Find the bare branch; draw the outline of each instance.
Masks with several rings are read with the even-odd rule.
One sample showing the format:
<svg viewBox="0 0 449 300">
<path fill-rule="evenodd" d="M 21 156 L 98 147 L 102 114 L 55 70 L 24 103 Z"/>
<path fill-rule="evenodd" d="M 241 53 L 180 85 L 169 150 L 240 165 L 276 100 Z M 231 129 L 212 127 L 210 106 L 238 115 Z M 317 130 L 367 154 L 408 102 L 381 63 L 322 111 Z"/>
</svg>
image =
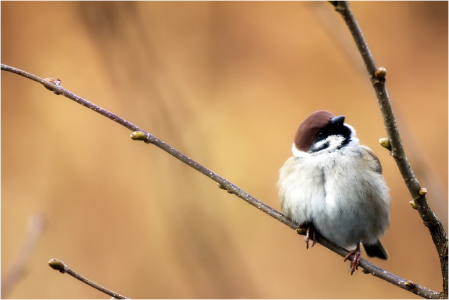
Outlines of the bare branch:
<svg viewBox="0 0 449 300">
<path fill-rule="evenodd" d="M 285 217 L 284 215 L 258 200 L 222 177 L 186 156 L 154 136 L 129 122 L 102 108 L 66 90 L 59 84 L 51 83 L 50 80 L 45 80 L 31 74 L 15 68 L 2 64 L 0 69 L 26 77 L 42 84 L 48 89 L 53 91 L 58 95 L 62 95 L 112 120 L 133 131 L 131 138 L 135 140 L 141 140 L 147 143 L 153 144 L 218 183 L 219 188 L 224 189 L 240 198 L 293 229 L 297 230 L 300 225 Z M 370 273 L 374 276 L 380 278 L 401 288 L 425 298 L 432 299 L 437 299 L 440 294 L 436 292 L 419 285 L 388 272 L 374 265 L 361 258 L 360 265 L 365 271 L 365 273 Z M 343 257 L 349 254 L 347 250 L 331 242 L 317 234 L 317 242 L 332 251 Z M 305 233 L 298 231 L 299 235 Z"/>
<path fill-rule="evenodd" d="M 58 259 L 53 258 L 49 262 L 49 266 L 55 270 L 57 270 L 64 274 L 65 273 L 69 274 L 70 275 L 88 285 L 102 292 L 111 296 L 116 299 L 130 299 L 128 298 L 123 296 L 104 287 L 96 283 L 77 273 L 69 268 L 65 263 Z"/>
<path fill-rule="evenodd" d="M 442 297 L 448 298 L 448 241 L 446 233 L 440 221 L 431 209 L 426 199 L 426 193 L 420 186 L 407 159 L 400 137 L 385 84 L 386 80 L 386 72 L 385 68 L 378 68 L 375 63 L 374 59 L 364 38 L 360 28 L 351 11 L 346 1 L 332 1 L 332 4 L 336 7 L 336 11 L 340 13 L 345 21 L 354 39 L 360 53 L 365 63 L 366 68 L 370 76 L 380 107 L 388 135 L 391 148 L 390 154 L 392 155 L 396 162 L 407 187 L 413 199 L 416 208 L 426 227 L 428 227 L 439 256 L 443 278 L 443 293 Z"/>
<path fill-rule="evenodd" d="M 149 133 L 120 117 L 64 89 L 61 84 L 54 84 L 52 79 L 43 79 L 19 69 L 2 64 L 0 69 L 17 74 L 43 84 L 48 89 L 58 95 L 62 95 L 108 118 L 133 131 L 143 131 L 147 137 L 147 141 L 155 145 L 193 168 L 215 181 L 222 186 L 226 188 L 229 193 L 233 193 L 247 202 L 273 217 L 292 228 L 295 229 L 299 226 L 280 213 L 251 196 L 236 186 L 215 173 L 194 161 Z"/>
<path fill-rule="evenodd" d="M 1 294 L 2 298 L 6 298 L 8 296 L 22 276 L 25 269 L 35 249 L 45 227 L 46 220 L 45 216 L 41 213 L 37 211 L 31 218 L 29 222 L 27 231 L 23 242 L 21 247 L 17 253 L 16 257 L 13 262 L 7 274 L 2 279 L 1 290 Z"/>
<path fill-rule="evenodd" d="M 440 178 L 436 175 L 435 170 L 428 160 L 428 157 L 424 154 L 422 144 L 417 140 L 408 123 L 401 121 L 401 111 L 396 111 L 396 120 L 399 127 L 401 127 L 401 135 L 406 142 L 408 157 L 413 162 L 415 171 L 419 170 L 416 175 L 421 176 L 423 182 L 424 180 L 432 192 L 433 198 L 438 200 L 433 202 L 434 208 L 437 211 L 441 210 L 443 202 L 447 201 L 447 194 L 446 189 L 442 186 Z M 358 56 L 358 49 L 352 43 L 352 36 L 345 35 L 337 22 L 341 22 L 340 17 L 332 11 L 328 9 L 328 6 L 324 6 L 322 2 L 310 2 L 309 6 L 318 18 L 324 29 L 334 41 L 345 57 L 348 62 L 356 69 L 357 73 L 362 76 L 366 76 L 366 68 L 364 63 Z M 443 224 L 447 223 L 447 214 L 439 215 L 440 220 Z M 372 89 L 370 81 L 366 81 L 367 87 Z M 347 24 L 340 24 L 344 26 Z M 394 109 L 394 103 L 392 105 Z"/>
</svg>

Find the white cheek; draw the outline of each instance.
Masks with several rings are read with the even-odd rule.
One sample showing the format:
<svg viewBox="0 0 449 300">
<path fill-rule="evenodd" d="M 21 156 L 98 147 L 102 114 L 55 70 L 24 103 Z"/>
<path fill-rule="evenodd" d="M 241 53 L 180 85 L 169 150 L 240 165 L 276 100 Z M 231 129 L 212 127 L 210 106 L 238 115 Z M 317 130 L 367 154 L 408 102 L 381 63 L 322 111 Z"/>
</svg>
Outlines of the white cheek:
<svg viewBox="0 0 449 300">
<path fill-rule="evenodd" d="M 298 150 L 293 142 L 292 148 L 292 152 L 294 157 L 300 158 L 303 157 L 310 157 L 311 155 L 312 154 L 302 151 Z"/>
</svg>

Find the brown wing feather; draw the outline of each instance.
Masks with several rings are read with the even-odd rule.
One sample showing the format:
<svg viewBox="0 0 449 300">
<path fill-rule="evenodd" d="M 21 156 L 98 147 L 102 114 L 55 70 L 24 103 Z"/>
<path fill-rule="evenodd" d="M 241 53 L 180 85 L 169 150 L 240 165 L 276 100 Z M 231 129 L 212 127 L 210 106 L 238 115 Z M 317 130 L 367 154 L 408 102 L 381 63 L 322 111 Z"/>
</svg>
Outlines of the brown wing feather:
<svg viewBox="0 0 449 300">
<path fill-rule="evenodd" d="M 368 155 L 371 159 L 369 160 L 372 160 L 372 170 L 376 172 L 382 174 L 382 167 L 380 161 L 377 156 L 376 156 L 372 150 L 365 146 L 360 146 L 360 147 L 364 153 L 365 156 L 365 154 Z"/>
</svg>

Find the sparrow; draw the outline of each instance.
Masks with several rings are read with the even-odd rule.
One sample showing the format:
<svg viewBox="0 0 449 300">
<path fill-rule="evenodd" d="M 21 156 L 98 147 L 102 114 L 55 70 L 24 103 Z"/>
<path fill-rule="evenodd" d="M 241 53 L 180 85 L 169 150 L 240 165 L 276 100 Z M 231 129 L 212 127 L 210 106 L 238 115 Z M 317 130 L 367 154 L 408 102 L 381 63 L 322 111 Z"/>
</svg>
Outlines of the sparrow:
<svg viewBox="0 0 449 300">
<path fill-rule="evenodd" d="M 292 148 L 293 156 L 289 158 L 281 169 L 278 183 L 280 203 L 283 214 L 299 224 L 299 228 L 306 229 L 306 238 L 307 249 L 311 238 L 314 246 L 317 232 L 327 239 L 340 246 L 347 249 L 352 249 L 343 261 L 354 255 L 350 265 L 351 275 L 358 268 L 361 257 L 360 245 L 363 244 L 366 254 L 370 257 L 376 257 L 386 260 L 388 256 L 387 252 L 380 240 L 389 226 L 390 208 L 390 199 L 387 188 L 382 175 L 382 168 L 379 160 L 372 150 L 365 146 L 360 145 L 353 127 L 345 123 L 345 116 L 338 116 L 326 111 L 316 111 L 306 118 L 299 127 L 295 135 Z"/>
</svg>

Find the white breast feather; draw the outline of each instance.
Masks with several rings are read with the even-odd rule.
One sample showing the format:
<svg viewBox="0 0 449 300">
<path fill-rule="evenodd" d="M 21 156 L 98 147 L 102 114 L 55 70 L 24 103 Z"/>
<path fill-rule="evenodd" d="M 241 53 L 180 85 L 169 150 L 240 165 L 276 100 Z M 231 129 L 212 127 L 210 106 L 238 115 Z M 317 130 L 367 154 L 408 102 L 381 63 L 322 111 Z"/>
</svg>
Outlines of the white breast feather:
<svg viewBox="0 0 449 300">
<path fill-rule="evenodd" d="M 370 244 L 374 243 L 383 235 L 389 224 L 389 200 L 388 189 L 383 180 L 377 180 L 383 176 L 372 169 L 373 159 L 358 144 L 358 140 L 354 138 L 350 144 L 337 151 L 322 150 L 317 153 L 308 153 L 300 151 L 293 145 L 293 155 L 281 169 L 278 184 L 282 211 L 288 217 L 300 224 L 304 222 L 313 222 L 315 226 L 325 237 L 343 247 L 354 247 L 359 241 Z"/>
</svg>

